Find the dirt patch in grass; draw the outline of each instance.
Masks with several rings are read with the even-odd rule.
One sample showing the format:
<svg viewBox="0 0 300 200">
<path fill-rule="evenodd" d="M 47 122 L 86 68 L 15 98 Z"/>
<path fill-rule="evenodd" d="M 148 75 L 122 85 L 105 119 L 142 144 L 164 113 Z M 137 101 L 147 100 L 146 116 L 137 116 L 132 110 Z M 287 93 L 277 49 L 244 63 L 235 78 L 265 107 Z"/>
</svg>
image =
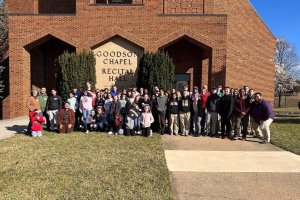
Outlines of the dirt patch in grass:
<svg viewBox="0 0 300 200">
<path fill-rule="evenodd" d="M 84 135 L 80 133 L 74 133 L 70 135 L 60 135 L 51 133 L 47 133 L 41 138 L 36 139 L 24 136 L 17 136 L 6 140 L 0 141 L 0 197 L 6 199 L 172 199 L 169 173 L 166 165 L 161 138 L 157 136 L 149 138 L 138 137 L 110 136 L 98 133 L 94 134 Z"/>
</svg>

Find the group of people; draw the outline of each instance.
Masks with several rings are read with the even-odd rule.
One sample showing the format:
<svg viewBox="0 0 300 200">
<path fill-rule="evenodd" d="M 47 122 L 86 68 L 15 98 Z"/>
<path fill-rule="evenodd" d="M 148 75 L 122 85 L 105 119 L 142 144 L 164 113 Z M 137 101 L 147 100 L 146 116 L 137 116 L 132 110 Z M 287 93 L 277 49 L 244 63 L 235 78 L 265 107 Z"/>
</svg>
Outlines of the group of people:
<svg viewBox="0 0 300 200">
<path fill-rule="evenodd" d="M 197 137 L 201 135 L 206 136 L 226 138 L 236 140 L 241 136 L 241 140 L 246 140 L 248 134 L 251 134 L 262 139 L 262 143 L 270 143 L 270 125 L 274 118 L 274 114 L 271 103 L 263 99 L 262 94 L 251 89 L 247 86 L 237 89 L 233 89 L 229 87 L 221 88 L 223 86 L 213 87 L 210 92 L 205 84 L 201 90 L 196 85 L 191 92 L 186 84 L 181 92 L 173 89 L 169 92 L 154 86 L 153 92 L 143 88 L 138 89 L 134 87 L 127 90 L 125 89 L 119 91 L 116 86 L 102 90 L 96 89 L 95 91 L 91 90 L 91 83 L 87 81 L 84 92 L 74 89 L 69 92 L 69 98 L 65 101 L 64 105 L 61 97 L 57 95 L 57 91 L 52 89 L 49 98 L 46 93 L 46 88 L 41 88 L 40 93 L 32 89 L 32 94 L 28 99 L 28 105 L 30 120 L 28 127 L 28 131 L 32 136 L 37 137 L 42 136 L 43 124 L 47 127 L 49 131 L 57 131 L 60 133 L 69 133 L 74 130 L 83 131 L 87 134 L 91 131 L 98 131 L 129 136 L 140 134 L 146 137 L 151 136 L 153 131 L 164 134 L 188 136 L 191 135 Z"/>
</svg>

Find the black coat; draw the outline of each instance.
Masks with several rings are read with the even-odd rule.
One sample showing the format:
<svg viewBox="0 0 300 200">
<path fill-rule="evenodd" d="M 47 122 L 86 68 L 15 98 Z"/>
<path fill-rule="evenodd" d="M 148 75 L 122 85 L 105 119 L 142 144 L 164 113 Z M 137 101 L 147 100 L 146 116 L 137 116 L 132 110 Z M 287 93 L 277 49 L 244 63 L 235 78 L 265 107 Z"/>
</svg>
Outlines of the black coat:
<svg viewBox="0 0 300 200">
<path fill-rule="evenodd" d="M 221 98 L 220 103 L 220 108 L 219 112 L 221 116 L 221 117 L 226 118 L 230 118 L 233 112 L 234 104 L 234 98 L 230 95 L 225 95 Z"/>
<path fill-rule="evenodd" d="M 212 94 L 214 95 L 211 95 L 207 98 L 206 105 L 207 110 L 210 111 L 219 112 L 220 100 L 221 98 L 216 94 Z"/>
</svg>

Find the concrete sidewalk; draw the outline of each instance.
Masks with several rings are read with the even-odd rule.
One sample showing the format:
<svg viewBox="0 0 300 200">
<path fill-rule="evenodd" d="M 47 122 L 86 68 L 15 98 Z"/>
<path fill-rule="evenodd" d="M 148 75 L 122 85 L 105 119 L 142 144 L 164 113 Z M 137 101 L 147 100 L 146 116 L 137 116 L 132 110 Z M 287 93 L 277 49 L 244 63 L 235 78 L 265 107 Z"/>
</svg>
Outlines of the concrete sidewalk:
<svg viewBox="0 0 300 200">
<path fill-rule="evenodd" d="M 258 139 L 248 137 L 248 141 L 237 141 L 223 140 L 218 138 L 202 137 L 197 138 L 191 137 L 172 136 L 164 135 L 163 140 L 167 164 L 171 174 L 172 184 L 176 199 L 188 200 L 199 199 L 203 200 L 240 199 L 268 199 L 272 200 L 277 199 L 283 200 L 287 199 L 291 200 L 300 198 L 300 156 L 285 151 L 271 144 L 260 144 Z"/>
<path fill-rule="evenodd" d="M 29 120 L 28 117 L 20 117 L 22 118 L 18 118 L 6 120 L 0 120 L 0 140 L 3 139 L 5 139 L 13 136 L 18 133 L 24 133 L 24 131 L 25 129 L 26 131 Z"/>
</svg>

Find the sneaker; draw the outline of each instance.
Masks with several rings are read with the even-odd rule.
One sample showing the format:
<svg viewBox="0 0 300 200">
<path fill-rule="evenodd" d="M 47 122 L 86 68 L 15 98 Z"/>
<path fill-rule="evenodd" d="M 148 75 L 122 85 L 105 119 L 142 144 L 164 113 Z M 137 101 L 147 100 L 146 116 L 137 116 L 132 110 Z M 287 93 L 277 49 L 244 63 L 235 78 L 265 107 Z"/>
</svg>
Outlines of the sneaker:
<svg viewBox="0 0 300 200">
<path fill-rule="evenodd" d="M 246 137 L 242 137 L 242 140 L 245 141 L 246 141 Z"/>
<path fill-rule="evenodd" d="M 87 130 L 86 129 L 85 134 L 89 134 L 89 130 Z"/>
<path fill-rule="evenodd" d="M 231 139 L 235 140 L 238 140 L 238 136 L 235 136 Z"/>
<path fill-rule="evenodd" d="M 221 136 L 221 139 L 227 139 L 227 136 Z"/>
<path fill-rule="evenodd" d="M 150 136 L 154 135 L 153 134 L 152 129 L 150 129 Z"/>
<path fill-rule="evenodd" d="M 108 135 L 112 135 L 113 133 L 114 132 L 110 131 L 109 130 Z"/>
</svg>

